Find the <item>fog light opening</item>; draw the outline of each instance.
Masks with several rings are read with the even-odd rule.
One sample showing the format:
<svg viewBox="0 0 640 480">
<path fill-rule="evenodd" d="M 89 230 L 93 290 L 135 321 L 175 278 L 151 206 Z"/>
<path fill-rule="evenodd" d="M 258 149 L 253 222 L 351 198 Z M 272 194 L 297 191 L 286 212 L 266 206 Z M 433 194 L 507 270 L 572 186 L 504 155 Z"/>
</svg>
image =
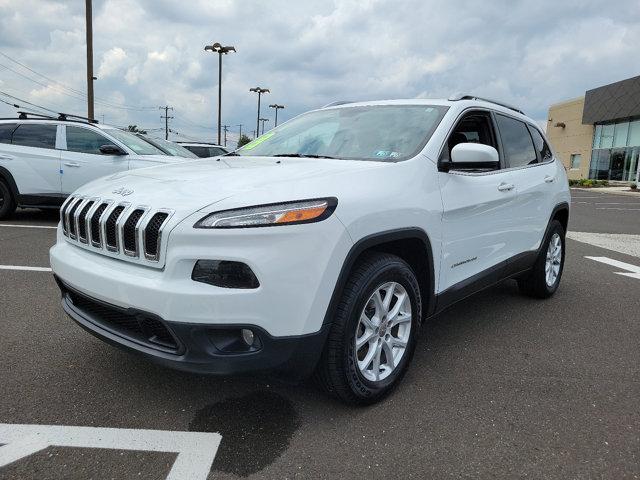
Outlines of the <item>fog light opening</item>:
<svg viewBox="0 0 640 480">
<path fill-rule="evenodd" d="M 242 329 L 241 331 L 241 335 L 243 340 L 247 346 L 252 346 L 254 342 L 254 334 L 252 330 L 248 329 Z"/>
</svg>

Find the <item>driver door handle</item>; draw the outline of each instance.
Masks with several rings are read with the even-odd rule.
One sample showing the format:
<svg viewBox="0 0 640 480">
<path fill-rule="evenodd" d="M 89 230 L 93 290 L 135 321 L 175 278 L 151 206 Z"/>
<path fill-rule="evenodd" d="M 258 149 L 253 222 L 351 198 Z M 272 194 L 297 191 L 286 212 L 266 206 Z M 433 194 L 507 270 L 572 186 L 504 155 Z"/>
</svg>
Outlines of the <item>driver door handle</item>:
<svg viewBox="0 0 640 480">
<path fill-rule="evenodd" d="M 510 191 L 514 189 L 514 185 L 512 184 L 502 183 L 497 187 L 499 191 Z"/>
<path fill-rule="evenodd" d="M 546 184 L 547 183 L 553 183 L 555 181 L 555 177 L 549 176 L 545 176 L 544 180 Z"/>
<path fill-rule="evenodd" d="M 79 163 L 73 162 L 64 162 L 64 165 L 70 167 L 80 167 L 81 165 Z"/>
</svg>

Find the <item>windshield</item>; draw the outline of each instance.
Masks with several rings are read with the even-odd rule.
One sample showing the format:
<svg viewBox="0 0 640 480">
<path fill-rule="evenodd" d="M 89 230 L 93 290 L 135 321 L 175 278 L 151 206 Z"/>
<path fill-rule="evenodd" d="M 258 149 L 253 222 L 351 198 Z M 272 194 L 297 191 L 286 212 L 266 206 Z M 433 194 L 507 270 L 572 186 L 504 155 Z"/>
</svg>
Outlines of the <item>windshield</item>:
<svg viewBox="0 0 640 480">
<path fill-rule="evenodd" d="M 163 151 L 141 138 L 132 133 L 114 128 L 104 129 L 104 131 L 122 143 L 138 155 L 167 155 Z"/>
<path fill-rule="evenodd" d="M 406 159 L 416 155 L 422 149 L 437 127 L 448 107 L 428 105 L 378 105 L 346 107 L 314 111 L 300 116 L 272 130 L 239 149 L 238 154 L 248 156 L 303 156 L 345 159 L 396 161 Z"/>
<path fill-rule="evenodd" d="M 143 136 L 140 137 L 161 149 L 166 153 L 172 156 L 178 156 L 188 158 L 198 158 L 198 156 L 182 146 L 170 141 L 156 138 L 153 139 Z"/>
</svg>

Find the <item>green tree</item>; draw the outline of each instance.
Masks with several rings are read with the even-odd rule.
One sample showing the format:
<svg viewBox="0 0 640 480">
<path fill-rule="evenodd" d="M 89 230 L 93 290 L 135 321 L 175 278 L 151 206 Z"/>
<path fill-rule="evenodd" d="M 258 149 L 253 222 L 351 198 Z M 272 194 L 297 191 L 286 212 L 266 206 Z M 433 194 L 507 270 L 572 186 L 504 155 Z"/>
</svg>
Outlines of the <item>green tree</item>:
<svg viewBox="0 0 640 480">
<path fill-rule="evenodd" d="M 242 134 L 238 141 L 237 146 L 237 148 L 239 148 L 251 142 L 251 140 L 247 135 L 243 134 Z"/>
<path fill-rule="evenodd" d="M 127 131 L 135 133 L 146 134 L 147 134 L 147 131 L 142 129 L 140 129 L 136 126 L 138 125 L 130 125 L 127 127 Z"/>
</svg>

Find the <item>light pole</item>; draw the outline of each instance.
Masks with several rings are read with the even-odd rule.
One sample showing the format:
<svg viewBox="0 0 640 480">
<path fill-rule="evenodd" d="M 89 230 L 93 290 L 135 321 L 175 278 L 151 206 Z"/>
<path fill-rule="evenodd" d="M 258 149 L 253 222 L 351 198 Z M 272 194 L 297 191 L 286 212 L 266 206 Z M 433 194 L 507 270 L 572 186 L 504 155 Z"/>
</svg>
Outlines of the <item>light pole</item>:
<svg viewBox="0 0 640 480">
<path fill-rule="evenodd" d="M 218 145 L 220 145 L 221 139 L 221 94 L 222 72 L 222 56 L 227 54 L 231 52 L 236 52 L 235 47 L 231 46 L 223 46 L 217 42 L 211 45 L 205 46 L 204 50 L 206 51 L 217 52 L 219 55 L 219 66 L 218 99 Z"/>
<path fill-rule="evenodd" d="M 90 120 L 94 120 L 94 87 L 93 82 L 95 78 L 93 74 L 93 40 L 92 17 L 92 0 L 85 0 L 86 16 L 86 51 L 87 63 L 86 67 L 87 85 L 87 116 Z"/>
<path fill-rule="evenodd" d="M 285 107 L 284 105 L 272 104 L 268 106 L 275 109 L 275 121 L 274 128 L 277 127 L 278 121 L 278 110 L 280 109 L 284 109 Z"/>
<path fill-rule="evenodd" d="M 266 93 L 270 93 L 269 89 L 258 87 L 254 87 L 249 89 L 250 92 L 253 92 L 258 93 L 258 103 L 257 118 L 257 122 L 256 135 L 259 135 L 260 117 L 260 106 L 261 94 Z"/>
<path fill-rule="evenodd" d="M 266 118 L 259 118 L 259 122 L 262 122 L 262 128 L 261 135 L 265 134 L 264 133 L 264 130 L 265 122 L 267 122 L 270 120 Z"/>
</svg>

